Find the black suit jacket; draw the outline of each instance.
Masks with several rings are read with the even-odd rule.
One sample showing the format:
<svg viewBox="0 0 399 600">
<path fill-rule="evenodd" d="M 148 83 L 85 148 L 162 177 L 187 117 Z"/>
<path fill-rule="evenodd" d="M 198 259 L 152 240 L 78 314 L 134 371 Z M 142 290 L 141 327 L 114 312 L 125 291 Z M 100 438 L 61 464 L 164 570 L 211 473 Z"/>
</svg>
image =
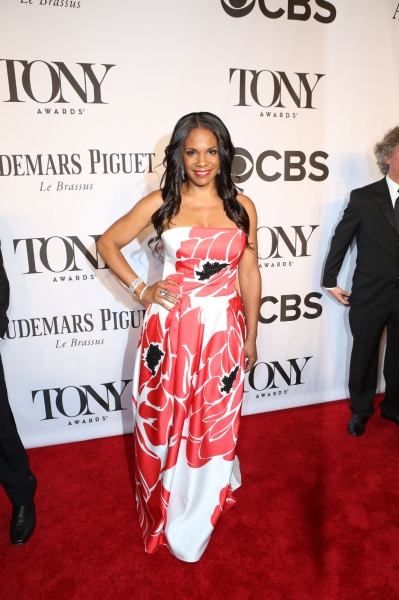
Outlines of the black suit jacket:
<svg viewBox="0 0 399 600">
<path fill-rule="evenodd" d="M 386 179 L 352 191 L 350 196 L 350 200 L 342 218 L 336 228 L 326 262 L 322 284 L 329 288 L 337 286 L 337 277 L 343 262 L 346 253 L 354 236 L 357 244 L 357 260 L 353 278 L 352 290 L 349 304 L 365 317 L 374 318 L 381 318 L 387 312 L 399 274 L 399 236 L 395 228 L 394 210 Z"/>
<path fill-rule="evenodd" d="M 3 265 L 3 260 L 1 251 L 0 247 L 0 337 L 3 338 L 8 324 L 8 319 L 6 314 L 9 304 L 9 299 L 10 291 L 8 279 Z"/>
</svg>

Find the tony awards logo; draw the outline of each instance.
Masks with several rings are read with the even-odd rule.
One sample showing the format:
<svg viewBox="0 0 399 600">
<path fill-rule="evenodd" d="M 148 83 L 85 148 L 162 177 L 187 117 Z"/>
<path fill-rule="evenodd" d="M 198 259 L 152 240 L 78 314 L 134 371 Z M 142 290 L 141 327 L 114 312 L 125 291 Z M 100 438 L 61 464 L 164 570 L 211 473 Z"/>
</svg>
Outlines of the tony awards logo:
<svg viewBox="0 0 399 600">
<path fill-rule="evenodd" d="M 288 75 L 283 71 L 274 71 L 267 69 L 258 70 L 248 69 L 230 68 L 229 79 L 239 93 L 233 106 L 246 107 L 257 105 L 263 108 L 272 108 L 284 109 L 294 106 L 299 109 L 316 109 L 314 94 L 320 80 L 326 75 L 317 73 L 311 75 L 305 72 Z"/>
<path fill-rule="evenodd" d="M 261 362 L 257 362 L 249 373 L 248 380 L 249 389 L 245 390 L 246 392 L 251 391 L 256 393 L 256 398 L 265 397 L 273 397 L 287 394 L 292 386 L 304 385 L 303 374 L 304 370 L 312 356 L 301 358 L 291 358 L 286 361 L 288 364 L 283 364 L 279 361 Z"/>
<path fill-rule="evenodd" d="M 95 416 L 99 408 L 106 413 L 119 412 L 128 409 L 122 405 L 122 396 L 128 385 L 132 380 L 122 380 L 120 386 L 120 393 L 115 386 L 115 381 L 100 384 L 104 389 L 97 390 L 91 385 L 67 386 L 63 388 L 55 388 L 36 390 L 31 391 L 33 404 L 41 407 L 42 416 L 41 421 L 48 421 L 65 417 L 72 420 L 68 422 L 68 425 L 88 424 L 106 420 L 108 415 L 104 413 L 101 417 Z"/>
<path fill-rule="evenodd" d="M 101 236 L 99 235 L 90 235 L 87 237 L 92 238 L 91 245 L 95 247 L 93 253 L 78 236 L 52 236 L 48 238 L 35 238 L 13 239 L 15 253 L 20 247 L 27 260 L 26 269 L 23 274 L 35 275 L 44 272 L 43 269 L 55 273 L 62 273 L 66 271 L 75 272 L 82 271 L 87 266 L 87 262 L 96 270 L 109 268 L 100 258 L 96 248 L 96 243 Z M 79 266 L 82 255 L 86 260 L 83 266 Z M 80 276 L 76 276 L 78 280 Z M 59 278 L 63 280 L 66 278 Z"/>
<path fill-rule="evenodd" d="M 4 62 L 5 70 L 4 76 L 8 87 L 8 97 L 2 100 L 7 103 L 25 103 L 27 98 L 36 103 L 45 104 L 52 102 L 58 105 L 65 105 L 78 99 L 85 104 L 107 104 L 103 96 L 103 89 L 104 81 L 110 70 L 117 65 L 112 64 L 78 63 L 71 69 L 64 62 L 56 61 L 47 62 L 43 60 L 32 60 L 0 59 L 0 63 Z"/>
</svg>

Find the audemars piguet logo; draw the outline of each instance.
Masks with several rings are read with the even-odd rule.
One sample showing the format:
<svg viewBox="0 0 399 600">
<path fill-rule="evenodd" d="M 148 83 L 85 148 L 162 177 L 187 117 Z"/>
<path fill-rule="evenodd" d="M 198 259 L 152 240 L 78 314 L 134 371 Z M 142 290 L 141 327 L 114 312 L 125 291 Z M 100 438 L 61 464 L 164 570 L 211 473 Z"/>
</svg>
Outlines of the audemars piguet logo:
<svg viewBox="0 0 399 600">
<path fill-rule="evenodd" d="M 80 62 L 71 67 L 60 61 L 0 59 L 3 66 L 1 77 L 6 82 L 7 96 L 2 99 L 3 102 L 14 103 L 22 103 L 30 100 L 36 103 L 43 104 L 53 103 L 58 105 L 64 105 L 74 101 L 79 101 L 85 104 L 107 104 L 103 92 L 104 82 L 109 72 L 116 64 L 100 64 Z M 62 106 L 58 110 L 62 112 Z"/>
<path fill-rule="evenodd" d="M 19 318 L 10 318 L 6 333 L 6 337 L 11 340 L 25 338 L 47 337 L 55 339 L 54 348 L 70 348 L 100 345 L 104 344 L 104 339 L 98 336 L 97 331 L 119 331 L 131 328 L 136 329 L 142 326 L 144 320 L 145 310 L 113 311 L 108 308 L 102 308 L 94 312 L 79 314 L 42 316 Z M 97 338 L 77 338 L 72 336 L 93 332 L 95 331 Z"/>
<path fill-rule="evenodd" d="M 324 24 L 332 23 L 335 20 L 337 12 L 335 7 L 331 2 L 324 0 L 282 0 L 276 3 L 275 0 L 258 0 L 259 9 L 263 15 L 269 19 L 279 19 L 285 15 L 289 20 L 304 21 L 308 21 L 312 16 L 317 21 Z M 230 16 L 236 18 L 241 18 L 247 16 L 255 8 L 256 0 L 221 0 L 221 4 L 226 13 Z M 315 10 L 316 7 L 322 11 Z"/>
</svg>

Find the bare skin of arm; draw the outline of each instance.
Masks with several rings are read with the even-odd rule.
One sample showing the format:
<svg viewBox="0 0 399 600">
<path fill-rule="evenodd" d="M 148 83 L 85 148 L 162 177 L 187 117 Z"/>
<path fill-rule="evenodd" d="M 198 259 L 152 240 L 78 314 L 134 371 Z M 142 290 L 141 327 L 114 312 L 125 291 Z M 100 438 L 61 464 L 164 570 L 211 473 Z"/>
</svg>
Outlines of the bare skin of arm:
<svg viewBox="0 0 399 600">
<path fill-rule="evenodd" d="M 215 181 L 220 164 L 215 135 L 207 129 L 200 128 L 191 130 L 185 141 L 183 157 L 186 181 L 182 184 L 181 193 L 182 200 L 179 212 L 168 225 L 173 227 L 184 226 L 222 227 L 232 225 L 224 210 L 222 201 L 217 193 Z M 103 234 L 98 243 L 99 253 L 108 265 L 125 285 L 129 286 L 137 278 L 137 274 L 133 271 L 119 250 L 136 238 L 149 224 L 154 213 L 163 203 L 161 191 L 155 191 L 139 201 L 129 213 L 117 221 Z M 238 194 L 237 199 L 247 210 L 250 221 L 249 241 L 251 249 L 246 248 L 238 266 L 238 275 L 245 314 L 247 333 L 244 345 L 245 357 L 245 371 L 252 369 L 257 359 L 256 344 L 257 325 L 260 307 L 261 282 L 258 264 L 257 237 L 257 220 L 255 207 L 248 197 Z M 166 286 L 168 303 L 175 305 L 180 299 L 179 295 L 169 290 L 169 286 L 178 286 L 174 280 L 166 279 L 146 288 L 143 293 L 143 300 L 147 302 L 156 302 L 169 311 L 172 307 L 166 304 L 160 293 Z M 137 286 L 136 293 L 139 296 L 145 285 L 144 283 Z"/>
<path fill-rule="evenodd" d="M 142 199 L 124 216 L 117 220 L 101 237 L 97 245 L 100 255 L 115 274 L 126 286 L 130 286 L 139 275 L 135 273 L 121 253 L 121 249 L 135 239 L 149 224 L 154 213 L 162 204 L 161 191 L 155 191 Z M 156 302 L 169 311 L 178 301 L 180 297 L 178 291 L 174 293 L 168 289 L 167 304 L 159 293 L 166 285 L 179 287 L 173 279 L 165 279 L 147 287 L 142 298 L 145 302 L 152 303 Z M 135 290 L 138 297 L 146 284 L 141 283 Z"/>
<path fill-rule="evenodd" d="M 256 342 L 257 330 L 261 296 L 261 278 L 259 270 L 258 261 L 257 228 L 257 217 L 255 208 L 253 202 L 247 197 L 239 194 L 237 198 L 247 211 L 250 221 L 249 241 L 251 248 L 246 248 L 240 261 L 238 267 L 238 276 L 241 295 L 244 307 L 247 333 L 244 346 L 245 356 L 245 372 L 251 371 L 257 360 Z"/>
<path fill-rule="evenodd" d="M 350 302 L 346 299 L 350 296 L 350 293 L 344 290 L 338 286 L 335 287 L 327 290 L 337 301 L 346 306 L 350 306 Z"/>
<path fill-rule="evenodd" d="M 129 212 L 114 223 L 102 236 L 98 242 L 98 250 L 103 259 L 121 281 L 128 287 L 139 275 L 135 273 L 126 260 L 120 250 L 136 238 L 149 224 L 152 216 L 162 203 L 162 198 L 160 190 L 150 194 L 138 202 Z M 256 343 L 257 324 L 260 306 L 261 282 L 258 266 L 257 241 L 257 218 L 255 209 L 251 200 L 239 194 L 238 199 L 246 209 L 250 219 L 250 229 L 249 240 L 252 249 L 246 248 L 238 266 L 238 274 L 246 321 L 247 334 L 244 347 L 245 353 L 245 372 L 252 369 L 257 360 Z M 169 311 L 180 299 L 180 294 L 168 290 L 167 304 L 159 293 L 166 285 L 179 287 L 173 279 L 167 279 L 159 281 L 146 289 L 142 299 L 150 303 L 156 302 Z M 144 282 L 137 287 L 136 292 L 138 297 L 145 286 Z"/>
</svg>

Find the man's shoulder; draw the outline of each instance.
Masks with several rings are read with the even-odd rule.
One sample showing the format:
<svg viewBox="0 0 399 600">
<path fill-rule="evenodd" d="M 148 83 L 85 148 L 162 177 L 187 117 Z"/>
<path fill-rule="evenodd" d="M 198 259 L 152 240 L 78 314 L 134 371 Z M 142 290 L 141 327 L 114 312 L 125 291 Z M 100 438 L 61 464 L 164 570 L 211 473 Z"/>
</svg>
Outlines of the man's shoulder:
<svg viewBox="0 0 399 600">
<path fill-rule="evenodd" d="M 353 195 L 366 197 L 364 196 L 373 195 L 374 195 L 377 190 L 385 184 L 386 186 L 386 179 L 385 177 L 373 183 L 372 183 L 362 187 L 354 189 L 351 193 Z"/>
</svg>

